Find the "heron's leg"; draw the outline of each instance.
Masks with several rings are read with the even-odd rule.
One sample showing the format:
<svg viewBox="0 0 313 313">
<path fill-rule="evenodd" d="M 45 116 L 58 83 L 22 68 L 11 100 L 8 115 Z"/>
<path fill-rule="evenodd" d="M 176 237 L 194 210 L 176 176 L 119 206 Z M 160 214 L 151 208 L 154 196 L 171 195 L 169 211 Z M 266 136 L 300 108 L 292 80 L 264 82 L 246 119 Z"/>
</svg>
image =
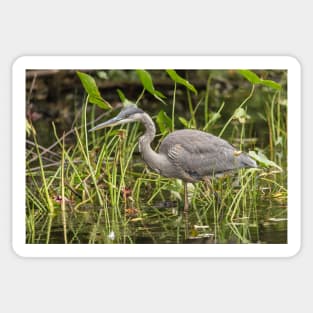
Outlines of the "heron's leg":
<svg viewBox="0 0 313 313">
<path fill-rule="evenodd" d="M 188 219 L 189 204 L 188 201 L 188 195 L 187 182 L 184 182 L 184 212 L 183 210 L 185 219 L 186 233 L 186 237 L 188 237 L 189 230 L 188 227 L 189 220 Z"/>
<path fill-rule="evenodd" d="M 221 203 L 221 200 L 218 194 L 214 189 L 210 179 L 207 176 L 204 180 L 205 183 L 208 190 L 209 188 L 210 192 L 212 192 L 218 205 L 219 207 Z"/>
<path fill-rule="evenodd" d="M 224 213 L 222 209 L 222 203 L 221 199 L 219 195 L 214 189 L 212 184 L 209 178 L 207 176 L 204 180 L 205 184 L 206 184 L 207 188 L 208 189 L 213 193 L 217 206 L 216 206 L 217 208 L 220 212 L 218 220 L 219 224 L 223 219 L 224 215 Z"/>
<path fill-rule="evenodd" d="M 184 213 L 185 215 L 188 214 L 189 205 L 188 200 L 188 193 L 187 184 L 188 183 L 184 182 Z"/>
</svg>

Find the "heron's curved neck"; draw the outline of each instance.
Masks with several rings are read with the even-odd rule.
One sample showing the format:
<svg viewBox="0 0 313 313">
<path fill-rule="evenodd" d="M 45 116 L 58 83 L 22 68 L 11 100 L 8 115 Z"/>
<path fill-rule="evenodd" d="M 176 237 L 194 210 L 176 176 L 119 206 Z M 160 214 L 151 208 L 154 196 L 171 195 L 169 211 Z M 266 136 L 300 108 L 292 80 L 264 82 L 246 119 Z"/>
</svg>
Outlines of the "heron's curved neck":
<svg viewBox="0 0 313 313">
<path fill-rule="evenodd" d="M 139 150 L 144 160 L 149 166 L 152 169 L 158 172 L 159 172 L 160 164 L 162 157 L 161 155 L 157 153 L 153 150 L 152 149 L 150 145 L 153 140 L 155 136 L 156 132 L 155 126 L 151 118 L 148 114 L 144 113 L 141 118 L 141 121 L 144 125 L 146 130 L 144 134 L 144 135 L 139 138 Z"/>
<path fill-rule="evenodd" d="M 140 137 L 140 141 L 145 141 L 146 144 L 150 144 L 153 140 L 156 134 L 156 131 L 154 123 L 151 118 L 148 114 L 144 113 L 142 116 L 141 122 L 144 124 L 146 130 L 143 136 Z"/>
</svg>

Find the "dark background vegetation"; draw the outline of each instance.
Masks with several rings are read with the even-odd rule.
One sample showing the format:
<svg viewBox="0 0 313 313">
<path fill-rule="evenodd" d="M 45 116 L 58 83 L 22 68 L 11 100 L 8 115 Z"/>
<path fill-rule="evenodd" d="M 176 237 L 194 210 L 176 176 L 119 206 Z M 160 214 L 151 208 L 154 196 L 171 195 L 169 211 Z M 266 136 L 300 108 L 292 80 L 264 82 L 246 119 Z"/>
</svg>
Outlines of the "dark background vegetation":
<svg viewBox="0 0 313 313">
<path fill-rule="evenodd" d="M 40 129 L 39 143 L 45 145 L 51 144 L 54 139 L 51 135 L 53 132 L 51 122 L 55 123 L 59 134 L 70 129 L 77 120 L 80 113 L 85 92 L 75 70 L 29 70 L 26 75 L 27 81 L 27 115 L 33 121 L 36 128 Z M 204 98 L 207 85 L 210 85 L 208 113 L 217 112 L 224 100 L 225 103 L 220 122 L 226 122 L 231 116 L 235 107 L 247 97 L 250 91 L 251 84 L 234 70 L 178 70 L 177 73 L 189 80 L 199 92 L 197 96 L 190 94 L 196 101 Z M 122 104 L 116 89 L 122 90 L 127 98 L 135 102 L 142 89 L 142 85 L 134 70 L 91 70 L 83 72 L 91 74 L 95 79 L 102 96 L 115 108 L 120 108 Z M 276 91 L 269 88 L 265 99 L 260 85 L 248 106 L 248 113 L 252 118 L 250 122 L 253 126 L 252 134 L 257 137 L 262 147 L 268 144 L 268 130 L 266 118 L 265 106 L 270 100 L 270 96 Z M 139 106 L 152 115 L 157 114 L 162 108 L 170 117 L 171 107 L 170 99 L 173 95 L 173 82 L 164 70 L 151 70 L 151 74 L 155 88 L 163 92 L 168 98 L 168 105 L 163 105 L 147 92 Z M 184 86 L 177 84 L 177 91 L 176 116 L 183 116 L 188 119 L 190 115 Z M 281 82 L 286 90 L 287 76 L 286 71 L 260 70 L 255 71 L 261 78 Z M 197 113 L 197 119 L 199 123 L 199 127 L 204 126 L 204 107 L 202 104 Z M 185 127 L 177 119 L 174 126 L 179 129 Z M 97 114 L 104 113 L 99 107 Z"/>
</svg>

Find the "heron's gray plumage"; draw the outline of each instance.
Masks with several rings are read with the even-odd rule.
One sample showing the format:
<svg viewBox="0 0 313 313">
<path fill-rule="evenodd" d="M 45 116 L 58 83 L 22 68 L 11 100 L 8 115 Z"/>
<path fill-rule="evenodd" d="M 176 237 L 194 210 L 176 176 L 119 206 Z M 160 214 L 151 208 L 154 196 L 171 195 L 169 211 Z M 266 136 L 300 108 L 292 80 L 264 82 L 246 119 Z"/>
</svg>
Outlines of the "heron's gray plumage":
<svg viewBox="0 0 313 313">
<path fill-rule="evenodd" d="M 188 201 L 186 197 L 186 183 L 202 180 L 206 180 L 210 177 L 218 175 L 241 168 L 253 167 L 257 167 L 256 162 L 244 153 L 237 150 L 225 140 L 203 131 L 186 129 L 174 131 L 167 136 L 161 144 L 158 153 L 151 148 L 151 144 L 156 134 L 155 126 L 150 116 L 142 110 L 133 106 L 128 106 L 121 111 L 117 116 L 91 129 L 91 131 L 111 126 L 132 122 L 139 121 L 145 126 L 145 132 L 139 139 L 139 150 L 143 159 L 151 169 L 163 176 L 171 178 L 177 178 L 185 181 L 185 204 L 184 211 L 187 212 L 188 208 Z"/>
<path fill-rule="evenodd" d="M 134 106 L 127 106 L 116 117 L 95 127 L 91 131 L 106 127 L 132 122 L 139 121 L 145 126 L 146 131 L 139 139 L 139 149 L 143 159 L 147 163 L 150 168 L 163 176 L 171 178 L 179 178 L 186 182 L 194 182 L 241 168 L 253 167 L 257 167 L 256 162 L 244 153 L 237 151 L 233 146 L 223 139 L 202 131 L 187 129 L 174 131 L 167 136 L 161 144 L 158 153 L 151 148 L 151 144 L 156 134 L 155 126 L 150 116 L 142 110 Z"/>
<path fill-rule="evenodd" d="M 166 137 L 161 144 L 159 150 L 160 154 L 164 154 L 175 167 L 180 177 L 175 176 L 191 183 L 200 180 L 206 177 L 217 175 L 237 169 L 247 167 L 256 167 L 256 163 L 250 157 L 243 153 L 237 151 L 234 147 L 224 140 L 211 134 L 196 130 L 183 129 L 173 132 Z"/>
</svg>

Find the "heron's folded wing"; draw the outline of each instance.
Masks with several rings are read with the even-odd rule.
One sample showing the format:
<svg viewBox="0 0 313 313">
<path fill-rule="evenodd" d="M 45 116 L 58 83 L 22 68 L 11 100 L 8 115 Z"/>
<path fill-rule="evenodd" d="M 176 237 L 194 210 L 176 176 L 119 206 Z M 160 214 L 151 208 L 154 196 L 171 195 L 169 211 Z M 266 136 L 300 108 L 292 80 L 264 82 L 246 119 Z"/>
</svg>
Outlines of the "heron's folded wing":
<svg viewBox="0 0 313 313">
<path fill-rule="evenodd" d="M 168 157 L 170 158 L 177 168 L 179 168 L 183 170 L 195 179 L 200 179 L 205 176 L 210 176 L 221 173 L 229 171 L 237 167 L 236 164 L 236 158 L 232 151 L 228 149 L 224 150 L 217 151 L 217 149 L 203 149 L 202 146 L 200 150 L 196 145 L 187 146 L 187 145 L 176 144 L 171 147 L 168 152 Z"/>
</svg>

